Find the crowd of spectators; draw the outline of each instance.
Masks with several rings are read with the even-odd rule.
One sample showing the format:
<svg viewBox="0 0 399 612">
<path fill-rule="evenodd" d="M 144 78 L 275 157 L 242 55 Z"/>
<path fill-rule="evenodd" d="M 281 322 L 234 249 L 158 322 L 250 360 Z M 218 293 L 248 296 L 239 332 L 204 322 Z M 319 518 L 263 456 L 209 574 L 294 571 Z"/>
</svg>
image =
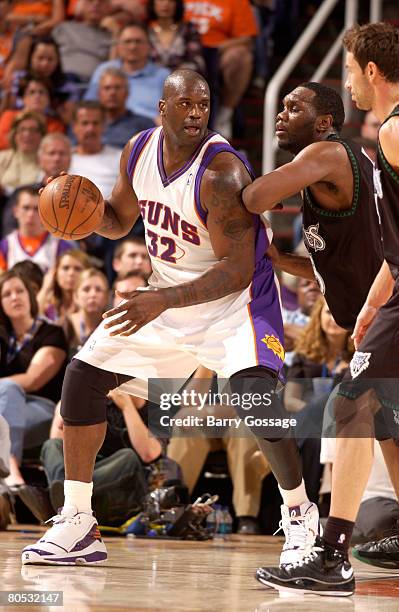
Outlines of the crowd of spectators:
<svg viewBox="0 0 399 612">
<path fill-rule="evenodd" d="M 47 520 L 62 503 L 63 460 L 62 451 L 62 420 L 58 409 L 65 366 L 98 325 L 103 311 L 112 304 L 114 292 L 145 289 L 151 269 L 140 220 L 127 238 L 113 242 L 96 236 L 77 242 L 59 240 L 45 231 L 38 213 L 39 190 L 49 178 L 64 171 L 84 175 L 97 184 L 104 197 L 108 196 L 117 176 L 121 151 L 127 140 L 140 131 L 159 124 L 158 103 L 166 76 L 175 68 L 192 68 L 205 75 L 211 85 L 212 105 L 211 127 L 231 139 L 233 115 L 252 78 L 266 80 L 268 68 L 268 46 L 273 14 L 280 15 L 284 2 L 237 0 L 56 0 L 31 2 L 0 0 L 0 530 L 7 526 L 14 498 L 19 497 L 39 520 Z M 158 469 L 183 478 L 191 493 L 195 488 L 209 452 L 222 447 L 225 451 L 234 489 L 232 502 L 240 534 L 257 533 L 263 480 L 271 471 L 252 437 L 226 435 L 217 439 L 174 437 L 169 444 L 148 435 L 148 413 L 158 408 L 140 399 L 115 391 L 109 395 L 108 433 L 94 470 L 94 508 L 102 524 L 119 524 L 137 512 L 149 486 L 151 472 Z M 332 447 L 320 449 L 320 439 L 305 439 L 309 422 L 320 433 L 328 393 L 336 383 L 352 352 L 347 333 L 334 323 L 314 281 L 298 280 L 291 284 L 290 299 L 284 302 L 288 382 L 283 399 L 287 410 L 300 415 L 303 425 L 298 436 L 310 499 L 317 502 L 320 493 L 328 491 L 329 465 L 335 460 Z M 367 510 L 384 517 L 378 524 L 385 526 L 398 515 L 398 507 L 383 501 L 393 496 L 381 461 L 376 467 L 379 481 L 366 499 Z M 45 471 L 48 486 L 38 487 L 26 480 L 24 469 L 25 453 L 33 448 Z M 360 137 L 371 158 L 375 150 L 376 118 L 368 114 Z M 192 377 L 212 381 L 213 373 L 202 368 Z M 363 521 L 358 532 L 370 538 L 370 526 Z"/>
</svg>

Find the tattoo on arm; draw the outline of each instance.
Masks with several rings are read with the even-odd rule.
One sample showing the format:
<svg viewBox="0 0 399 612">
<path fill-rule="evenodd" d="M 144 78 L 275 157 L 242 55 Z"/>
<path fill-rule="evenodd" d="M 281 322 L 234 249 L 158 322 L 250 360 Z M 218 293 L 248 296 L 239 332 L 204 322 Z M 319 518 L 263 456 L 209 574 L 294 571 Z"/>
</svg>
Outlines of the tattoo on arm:
<svg viewBox="0 0 399 612">
<path fill-rule="evenodd" d="M 98 230 L 97 233 L 101 234 L 101 232 L 106 232 L 119 230 L 121 229 L 121 225 L 111 204 L 107 201 L 105 201 L 105 206 L 102 224 Z"/>
</svg>

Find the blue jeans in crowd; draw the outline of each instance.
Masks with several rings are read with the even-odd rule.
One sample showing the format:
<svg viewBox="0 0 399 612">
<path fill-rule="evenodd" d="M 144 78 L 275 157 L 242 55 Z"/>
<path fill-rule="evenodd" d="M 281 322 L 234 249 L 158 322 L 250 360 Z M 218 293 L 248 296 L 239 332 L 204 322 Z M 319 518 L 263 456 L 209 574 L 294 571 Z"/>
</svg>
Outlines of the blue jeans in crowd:
<svg viewBox="0 0 399 612">
<path fill-rule="evenodd" d="M 22 458 L 23 450 L 40 446 L 48 437 L 55 409 L 55 403 L 48 399 L 25 393 L 21 386 L 8 378 L 0 378 L 0 413 L 8 423 L 10 429 L 11 449 L 11 453 L 20 462 Z"/>
</svg>

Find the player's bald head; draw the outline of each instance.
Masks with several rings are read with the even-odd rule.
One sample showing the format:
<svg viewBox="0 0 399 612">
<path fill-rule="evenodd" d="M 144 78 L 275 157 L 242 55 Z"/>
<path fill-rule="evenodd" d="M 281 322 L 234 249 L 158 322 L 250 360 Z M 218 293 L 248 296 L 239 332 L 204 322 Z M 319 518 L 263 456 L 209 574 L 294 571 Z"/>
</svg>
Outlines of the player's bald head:
<svg viewBox="0 0 399 612">
<path fill-rule="evenodd" d="M 190 92 L 196 90 L 202 90 L 205 95 L 210 95 L 208 83 L 202 75 L 190 69 L 180 69 L 171 73 L 166 79 L 164 83 L 163 94 L 163 99 L 166 100 L 171 97 L 178 95 L 184 95 L 184 93 Z"/>
</svg>

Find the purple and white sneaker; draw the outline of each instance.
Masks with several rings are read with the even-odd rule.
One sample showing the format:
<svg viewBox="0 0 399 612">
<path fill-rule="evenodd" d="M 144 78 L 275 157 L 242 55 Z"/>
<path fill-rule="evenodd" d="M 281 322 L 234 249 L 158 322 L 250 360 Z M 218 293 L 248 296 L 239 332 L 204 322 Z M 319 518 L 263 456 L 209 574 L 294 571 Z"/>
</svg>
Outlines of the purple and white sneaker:
<svg viewBox="0 0 399 612">
<path fill-rule="evenodd" d="M 107 558 L 106 546 L 102 540 L 95 517 L 90 514 L 76 511 L 76 509 L 72 509 L 66 515 L 58 514 L 50 519 L 53 523 L 52 527 L 46 532 L 42 538 L 35 543 L 25 547 L 22 552 L 22 564 L 68 565 L 95 564 L 103 563 Z"/>
</svg>

